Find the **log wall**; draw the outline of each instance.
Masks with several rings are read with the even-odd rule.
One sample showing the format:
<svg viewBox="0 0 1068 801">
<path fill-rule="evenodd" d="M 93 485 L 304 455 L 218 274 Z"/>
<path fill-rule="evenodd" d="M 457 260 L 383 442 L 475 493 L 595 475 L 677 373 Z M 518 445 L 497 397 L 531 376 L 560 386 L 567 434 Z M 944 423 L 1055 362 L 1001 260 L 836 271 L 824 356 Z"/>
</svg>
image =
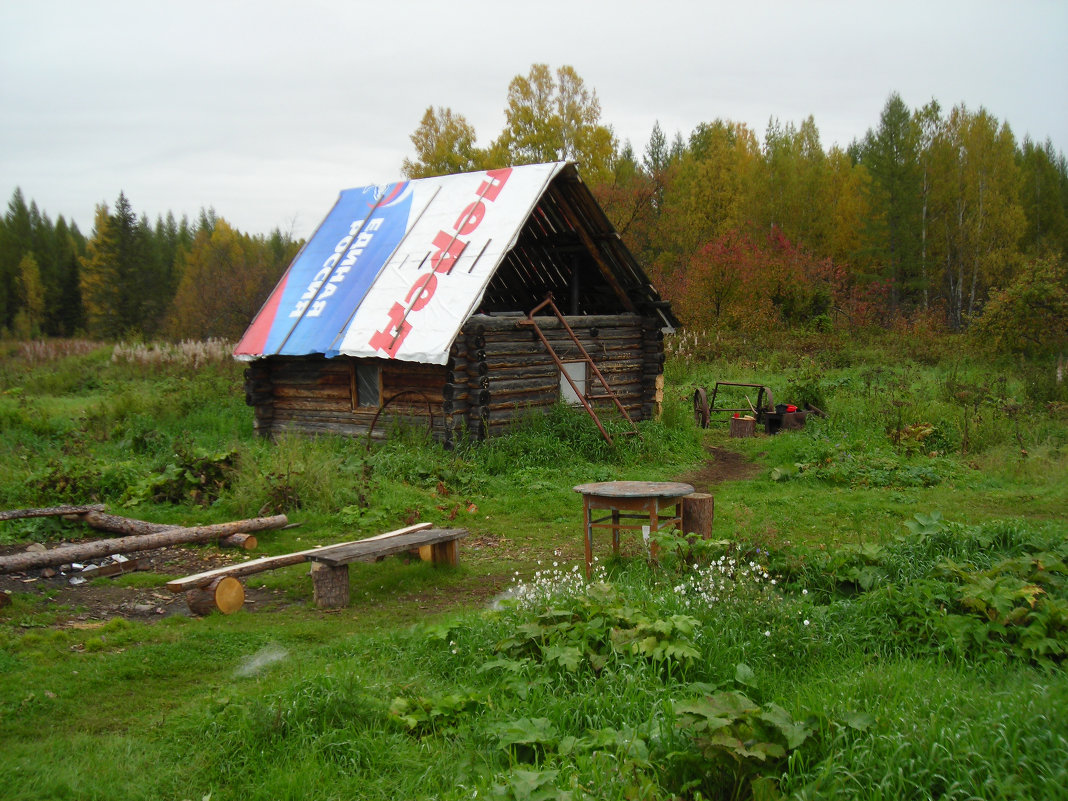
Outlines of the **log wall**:
<svg viewBox="0 0 1068 801">
<path fill-rule="evenodd" d="M 476 315 L 468 319 L 452 347 L 446 366 L 426 365 L 380 359 L 359 361 L 380 367 L 380 403 L 386 405 L 375 425 L 373 436 L 387 436 L 391 421 L 400 417 L 414 425 L 431 428 L 435 437 L 449 444 L 464 438 L 480 439 L 503 432 L 529 412 L 554 405 L 559 399 L 559 370 L 530 326 L 520 325 L 521 315 Z M 366 436 L 379 407 L 354 404 L 353 359 L 310 357 L 271 357 L 256 361 L 246 371 L 246 402 L 254 409 L 254 429 L 265 437 L 287 431 Z M 627 314 L 570 317 L 566 320 L 634 421 L 655 417 L 659 406 L 658 381 L 664 367 L 663 336 L 655 318 Z M 581 355 L 556 318 L 538 318 L 538 324 L 562 361 L 581 361 Z M 586 392 L 609 419 L 618 413 L 590 370 Z"/>
</svg>

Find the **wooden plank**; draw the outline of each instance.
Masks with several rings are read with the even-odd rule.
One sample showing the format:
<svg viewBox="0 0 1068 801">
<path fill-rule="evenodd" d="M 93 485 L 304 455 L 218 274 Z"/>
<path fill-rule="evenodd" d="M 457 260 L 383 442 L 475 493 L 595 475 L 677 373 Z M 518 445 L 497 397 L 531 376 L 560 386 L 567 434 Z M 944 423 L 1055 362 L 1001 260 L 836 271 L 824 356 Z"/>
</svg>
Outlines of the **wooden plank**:
<svg viewBox="0 0 1068 801">
<path fill-rule="evenodd" d="M 265 557 L 245 562 L 236 563 L 171 581 L 165 586 L 173 592 L 183 592 L 191 588 L 207 585 L 217 577 L 227 575 L 240 577 L 304 562 L 310 554 L 321 553 L 333 549 L 364 542 L 376 542 L 390 537 L 401 536 L 433 527 L 431 523 L 419 523 L 367 539 L 316 548 L 270 557 Z"/>
<path fill-rule="evenodd" d="M 343 546 L 330 549 L 326 552 L 321 551 L 308 555 L 308 560 L 334 566 L 346 565 L 356 561 L 372 561 L 381 557 L 456 540 L 467 536 L 467 529 L 431 529 L 398 536 L 385 541 L 359 541 Z"/>
</svg>

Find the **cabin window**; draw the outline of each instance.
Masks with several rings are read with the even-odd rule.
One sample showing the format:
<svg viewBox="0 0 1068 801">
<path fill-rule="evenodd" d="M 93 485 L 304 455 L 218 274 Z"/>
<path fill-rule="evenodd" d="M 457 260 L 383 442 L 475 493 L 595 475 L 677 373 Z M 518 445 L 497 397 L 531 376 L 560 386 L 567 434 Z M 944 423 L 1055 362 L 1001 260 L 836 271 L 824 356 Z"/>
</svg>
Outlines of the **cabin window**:
<svg viewBox="0 0 1068 801">
<path fill-rule="evenodd" d="M 380 404 L 380 370 L 378 365 L 355 361 L 350 361 L 350 382 L 352 409 L 372 407 L 377 408 Z"/>
<path fill-rule="evenodd" d="M 580 396 L 585 396 L 586 392 L 587 371 L 587 365 L 585 361 L 563 362 L 563 369 L 560 374 L 559 379 L 560 392 L 562 400 L 571 405 L 581 405 Z M 571 382 L 578 388 L 577 394 Z M 564 373 L 572 379 L 570 383 Z"/>
</svg>

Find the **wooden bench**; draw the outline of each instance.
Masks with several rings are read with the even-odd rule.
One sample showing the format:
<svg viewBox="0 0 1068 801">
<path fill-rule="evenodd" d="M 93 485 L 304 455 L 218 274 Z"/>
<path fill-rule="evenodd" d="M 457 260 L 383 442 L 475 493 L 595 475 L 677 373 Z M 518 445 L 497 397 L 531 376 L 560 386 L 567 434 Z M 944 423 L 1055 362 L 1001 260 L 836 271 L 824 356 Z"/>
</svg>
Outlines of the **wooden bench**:
<svg viewBox="0 0 1068 801">
<path fill-rule="evenodd" d="M 196 614 L 205 614 L 216 609 L 228 614 L 242 608 L 244 601 L 244 588 L 240 578 L 261 572 L 311 561 L 315 603 L 322 608 L 340 608 L 348 604 L 348 564 L 357 561 L 378 561 L 390 555 L 417 550 L 423 560 L 441 564 L 458 564 L 458 541 L 469 533 L 464 529 L 434 529 L 430 523 L 422 523 L 361 540 L 320 547 L 297 552 L 236 563 L 168 582 L 165 587 L 175 593 L 184 593 L 190 610 Z"/>
<path fill-rule="evenodd" d="M 433 563 L 454 565 L 458 563 L 458 541 L 469 533 L 464 529 L 429 529 L 394 536 L 381 541 L 360 541 L 317 551 L 308 555 L 307 559 L 312 562 L 311 571 L 315 603 L 320 608 L 332 609 L 346 607 L 349 602 L 349 563 L 378 561 L 390 555 L 407 551 L 418 550 L 422 559 Z"/>
</svg>

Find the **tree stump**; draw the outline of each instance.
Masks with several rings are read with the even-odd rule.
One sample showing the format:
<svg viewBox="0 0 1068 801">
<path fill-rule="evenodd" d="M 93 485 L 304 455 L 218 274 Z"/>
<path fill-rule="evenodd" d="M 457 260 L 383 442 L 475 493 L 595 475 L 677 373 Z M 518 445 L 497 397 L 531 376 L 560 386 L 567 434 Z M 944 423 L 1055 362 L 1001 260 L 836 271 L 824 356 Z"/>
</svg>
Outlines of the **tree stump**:
<svg viewBox="0 0 1068 801">
<path fill-rule="evenodd" d="M 688 537 L 694 536 L 710 540 L 714 516 L 714 495 L 706 493 L 695 493 L 682 497 L 682 524 L 683 534 Z"/>
<path fill-rule="evenodd" d="M 318 562 L 313 562 L 311 568 L 314 601 L 318 608 L 327 609 L 339 609 L 348 606 L 350 593 L 349 584 L 349 573 L 347 565 L 333 566 Z"/>
<path fill-rule="evenodd" d="M 244 587 L 240 580 L 232 576 L 220 576 L 207 585 L 187 590 L 185 596 L 190 611 L 197 615 L 206 615 L 216 610 L 224 614 L 230 614 L 242 608 L 244 601 Z"/>
<path fill-rule="evenodd" d="M 755 436 L 755 420 L 751 419 L 734 417 L 730 419 L 729 436 L 733 438 L 743 438 Z"/>
</svg>

